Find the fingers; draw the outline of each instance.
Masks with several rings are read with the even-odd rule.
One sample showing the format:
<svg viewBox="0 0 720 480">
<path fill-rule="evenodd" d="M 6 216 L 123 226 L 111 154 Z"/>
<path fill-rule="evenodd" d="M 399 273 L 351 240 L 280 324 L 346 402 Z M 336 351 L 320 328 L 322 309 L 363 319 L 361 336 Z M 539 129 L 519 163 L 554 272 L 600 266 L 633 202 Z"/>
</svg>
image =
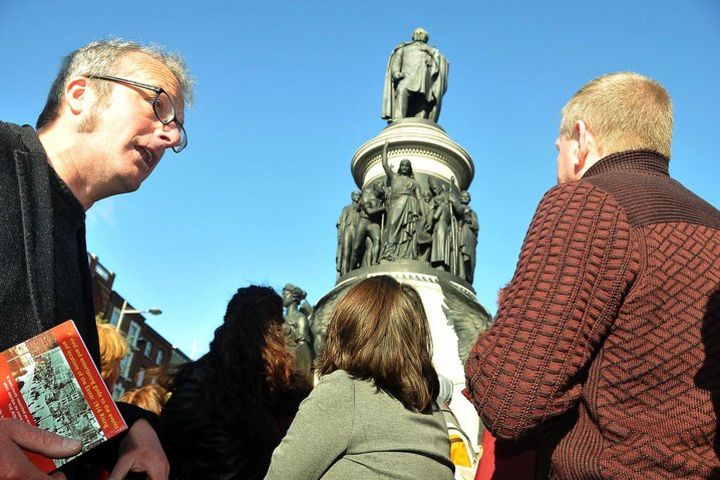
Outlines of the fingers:
<svg viewBox="0 0 720 480">
<path fill-rule="evenodd" d="M 42 454 L 51 458 L 62 458 L 71 456 L 80 452 L 82 445 L 79 441 L 63 437 L 41 429 L 32 426 L 21 421 L 13 419 L 8 419 L 3 426 L 4 433 L 9 437 L 20 447 L 33 452 Z"/>
<path fill-rule="evenodd" d="M 166 463 L 160 462 L 143 463 L 136 458 L 128 456 L 121 456 L 110 474 L 109 480 L 124 480 L 130 472 L 137 473 L 144 472 L 149 480 L 168 480 L 169 469 Z"/>
<path fill-rule="evenodd" d="M 148 422 L 144 420 L 137 420 L 132 426 L 121 443 L 119 458 L 110 476 L 114 480 L 123 480 L 129 472 L 145 472 L 150 480 L 167 480 L 169 472 L 169 464 L 156 434 Z"/>
<path fill-rule="evenodd" d="M 14 426 L 9 425 L 9 420 L 2 419 L 0 423 L 0 480 L 48 480 L 53 478 L 44 474 L 34 465 L 30 461 L 22 450 L 18 446 L 12 436 Z"/>
<path fill-rule="evenodd" d="M 128 457 L 121 456 L 118 460 L 110 474 L 109 480 L 124 480 L 130 469 L 133 465 L 133 460 Z"/>
</svg>

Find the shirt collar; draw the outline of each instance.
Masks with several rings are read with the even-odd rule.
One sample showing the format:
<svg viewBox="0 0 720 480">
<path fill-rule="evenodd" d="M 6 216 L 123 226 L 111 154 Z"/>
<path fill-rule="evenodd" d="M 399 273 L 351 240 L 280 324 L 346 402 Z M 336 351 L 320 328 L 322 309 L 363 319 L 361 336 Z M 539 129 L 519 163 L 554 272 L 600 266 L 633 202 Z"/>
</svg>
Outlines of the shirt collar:
<svg viewBox="0 0 720 480">
<path fill-rule="evenodd" d="M 601 159 L 585 172 L 582 178 L 587 178 L 604 173 L 615 171 L 632 171 L 664 176 L 669 176 L 669 159 L 663 155 L 655 151 L 649 150 L 634 150 L 614 153 L 607 156 Z"/>
</svg>

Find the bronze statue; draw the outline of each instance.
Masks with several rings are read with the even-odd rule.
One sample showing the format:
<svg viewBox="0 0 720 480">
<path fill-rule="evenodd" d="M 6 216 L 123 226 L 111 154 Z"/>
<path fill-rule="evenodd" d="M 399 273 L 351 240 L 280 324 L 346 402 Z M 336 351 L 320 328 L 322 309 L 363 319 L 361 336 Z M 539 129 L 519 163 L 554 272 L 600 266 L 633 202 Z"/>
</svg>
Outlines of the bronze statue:
<svg viewBox="0 0 720 480">
<path fill-rule="evenodd" d="M 474 279 L 474 271 L 476 263 L 476 251 L 479 228 L 478 220 L 476 214 L 469 205 L 471 198 L 469 192 L 463 191 L 460 196 L 460 201 L 461 205 L 459 209 L 460 213 L 459 242 L 459 270 L 458 275 L 472 284 Z"/>
<path fill-rule="evenodd" d="M 432 242 L 430 256 L 430 261 L 432 266 L 442 270 L 450 271 L 453 257 L 452 210 L 450 196 L 445 190 L 442 184 L 431 176 L 428 180 L 428 184 L 433 197 L 432 234 Z"/>
<path fill-rule="evenodd" d="M 359 217 L 360 201 L 361 195 L 361 191 L 354 191 L 351 195 L 352 203 L 344 208 L 336 225 L 338 232 L 338 241 L 336 255 L 336 269 L 339 277 L 349 272 L 352 268 L 351 262 L 353 241 Z"/>
<path fill-rule="evenodd" d="M 418 254 L 418 259 L 430 263 L 430 253 L 432 242 L 432 220 L 434 209 L 433 195 L 430 191 L 426 191 L 421 194 L 423 200 L 421 204 L 423 212 L 422 221 L 418 222 L 417 230 Z"/>
<path fill-rule="evenodd" d="M 396 174 L 389 166 L 387 152 L 389 142 L 385 141 L 382 152 L 382 165 L 386 173 L 389 193 L 386 206 L 387 216 L 386 224 L 383 233 L 381 259 L 391 261 L 399 259 L 418 259 L 418 252 L 416 231 L 417 225 L 421 220 L 423 211 L 421 205 L 420 188 L 413 174 L 411 162 L 406 159 L 401 160 Z"/>
<path fill-rule="evenodd" d="M 404 42 L 396 47 L 390 55 L 386 71 L 383 99 L 382 118 L 391 121 L 408 117 L 425 118 L 437 123 L 441 108 L 442 98 L 447 89 L 447 81 L 449 66 L 447 59 L 435 48 L 427 45 L 429 38 L 428 32 L 421 28 L 417 28 L 413 33 L 411 42 Z"/>
<path fill-rule="evenodd" d="M 352 245 L 352 251 L 349 270 L 362 266 L 377 264 L 379 260 L 381 232 L 382 215 L 385 210 L 381 192 L 378 191 L 375 185 L 372 185 L 362 190 L 360 200 L 357 224 Z"/>
<path fill-rule="evenodd" d="M 313 350 L 312 346 L 313 338 L 310 328 L 307 314 L 300 307 L 301 302 L 305 299 L 307 295 L 305 291 L 298 287 L 288 283 L 283 289 L 282 294 L 283 305 L 286 309 L 284 329 L 289 348 L 294 349 L 295 363 L 295 369 L 310 381 L 312 380 L 312 370 Z"/>
</svg>

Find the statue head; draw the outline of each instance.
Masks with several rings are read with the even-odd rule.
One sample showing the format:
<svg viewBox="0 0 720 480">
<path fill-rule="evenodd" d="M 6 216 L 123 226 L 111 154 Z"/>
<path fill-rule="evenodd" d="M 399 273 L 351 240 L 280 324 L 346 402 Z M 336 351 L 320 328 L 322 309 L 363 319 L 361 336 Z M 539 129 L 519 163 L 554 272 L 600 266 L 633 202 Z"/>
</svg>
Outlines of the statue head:
<svg viewBox="0 0 720 480">
<path fill-rule="evenodd" d="M 431 201 L 433 196 L 431 192 L 429 191 L 425 191 L 423 194 L 423 199 L 428 203 Z"/>
<path fill-rule="evenodd" d="M 382 180 L 376 180 L 371 186 L 372 190 L 379 199 L 383 198 L 385 194 L 385 188 L 384 184 Z"/>
<path fill-rule="evenodd" d="M 429 177 L 428 180 L 428 184 L 430 191 L 431 192 L 433 196 L 435 196 L 439 194 L 443 191 L 443 186 L 438 180 L 433 177 Z"/>
<path fill-rule="evenodd" d="M 413 173 L 411 161 L 407 159 L 403 159 L 400 163 L 398 169 L 398 174 L 406 176 L 413 177 Z"/>
<path fill-rule="evenodd" d="M 286 307 L 294 303 L 299 303 L 306 298 L 307 295 L 305 291 L 298 287 L 292 284 L 288 283 L 283 288 L 282 294 L 283 306 Z"/>
<path fill-rule="evenodd" d="M 357 191 L 353 191 L 351 195 L 351 199 L 353 203 L 358 203 L 360 200 L 361 196 L 361 192 L 356 190 Z"/>
<path fill-rule="evenodd" d="M 460 195 L 461 203 L 466 205 L 470 203 L 471 197 L 468 191 L 462 191 Z"/>
<path fill-rule="evenodd" d="M 429 40 L 429 35 L 427 31 L 421 27 L 418 27 L 420 28 L 416 28 L 413 32 L 412 39 L 414 41 L 420 41 L 426 44 Z"/>
</svg>

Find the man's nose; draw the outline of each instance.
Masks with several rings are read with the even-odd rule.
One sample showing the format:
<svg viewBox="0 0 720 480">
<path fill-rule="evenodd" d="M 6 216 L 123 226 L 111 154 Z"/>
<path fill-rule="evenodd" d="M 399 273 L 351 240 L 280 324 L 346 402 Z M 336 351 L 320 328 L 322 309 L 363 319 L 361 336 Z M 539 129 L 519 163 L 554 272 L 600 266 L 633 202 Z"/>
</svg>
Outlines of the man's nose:
<svg viewBox="0 0 720 480">
<path fill-rule="evenodd" d="M 160 138 L 164 147 L 167 148 L 175 147 L 181 143 L 181 128 L 174 120 L 168 124 L 163 124 L 158 131 L 158 135 Z"/>
</svg>

